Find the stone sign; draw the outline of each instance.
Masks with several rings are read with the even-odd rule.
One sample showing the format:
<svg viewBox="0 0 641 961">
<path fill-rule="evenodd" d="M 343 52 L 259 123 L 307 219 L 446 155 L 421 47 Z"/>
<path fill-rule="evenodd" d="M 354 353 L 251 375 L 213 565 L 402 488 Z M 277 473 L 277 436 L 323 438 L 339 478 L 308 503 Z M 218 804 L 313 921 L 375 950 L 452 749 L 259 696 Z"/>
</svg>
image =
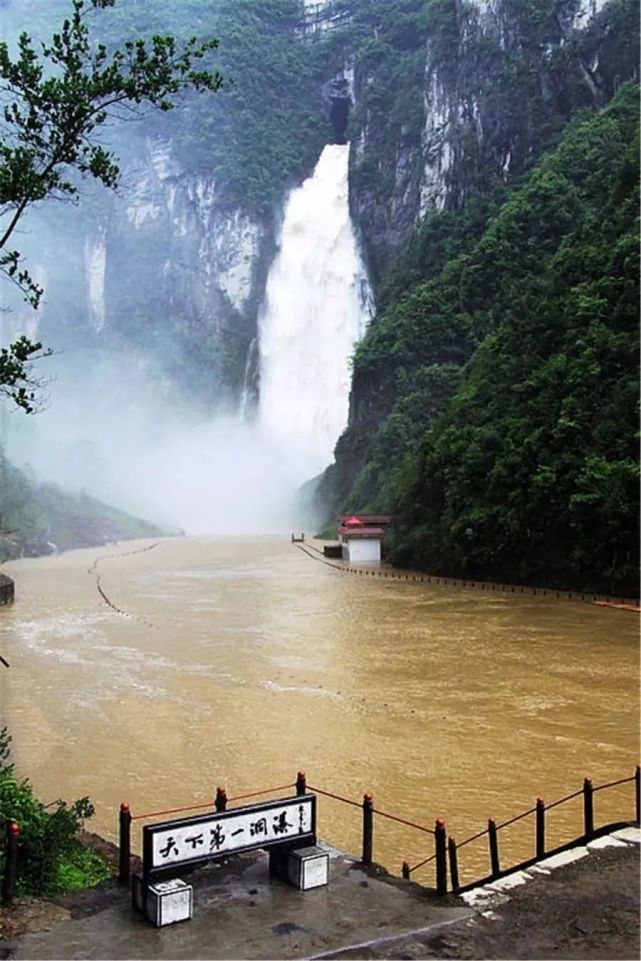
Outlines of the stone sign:
<svg viewBox="0 0 641 961">
<path fill-rule="evenodd" d="M 154 876 L 183 865 L 190 865 L 241 852 L 285 844 L 304 846 L 316 843 L 316 796 L 305 795 L 292 798 L 257 804 L 233 810 L 144 826 L 143 831 L 143 870 L 145 877 Z"/>
</svg>

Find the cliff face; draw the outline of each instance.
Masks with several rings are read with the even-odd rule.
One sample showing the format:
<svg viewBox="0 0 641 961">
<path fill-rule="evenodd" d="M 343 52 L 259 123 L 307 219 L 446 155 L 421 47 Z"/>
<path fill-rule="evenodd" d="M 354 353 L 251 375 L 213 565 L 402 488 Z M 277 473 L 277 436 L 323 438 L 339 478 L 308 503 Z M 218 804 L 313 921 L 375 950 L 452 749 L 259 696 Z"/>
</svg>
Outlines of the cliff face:
<svg viewBox="0 0 641 961">
<path fill-rule="evenodd" d="M 336 445 L 336 465 L 330 469 L 324 488 L 327 501 L 338 508 L 350 497 L 355 508 L 378 491 L 377 474 L 369 468 L 374 435 L 398 404 L 418 404 L 417 430 L 435 418 L 458 381 L 452 370 L 435 378 L 427 368 L 417 375 L 426 345 L 414 344 L 412 357 L 399 343 L 392 319 L 381 325 L 380 315 L 394 316 L 395 304 L 412 285 L 436 275 L 448 257 L 464 251 L 482 232 L 491 208 L 487 199 L 517 183 L 545 149 L 557 142 L 569 120 L 583 109 L 592 110 L 608 102 L 621 83 L 637 75 L 637 7 L 626 0 L 432 0 L 428 4 L 407 2 L 373 10 L 367 25 L 357 4 L 352 5 L 355 104 L 351 120 L 352 160 L 352 208 L 362 236 L 380 309 L 360 354 L 369 360 L 354 365 L 348 429 Z M 439 335 L 434 336 L 432 354 L 459 369 L 472 346 L 454 348 Z M 390 429 L 380 443 L 400 456 L 406 445 Z M 431 308 L 416 302 L 416 315 Z M 421 381 L 417 400 L 415 374 Z"/>
<path fill-rule="evenodd" d="M 374 35 L 361 42 L 355 61 L 352 171 L 353 209 L 366 242 L 375 278 L 382 278 L 393 256 L 405 244 L 430 210 L 459 209 L 470 196 L 491 190 L 495 184 L 523 171 L 578 110 L 606 104 L 622 81 L 636 75 L 635 43 L 629 29 L 635 18 L 631 3 L 594 0 L 433 0 L 429 3 L 399 4 L 387 18 L 382 7 Z"/>
<path fill-rule="evenodd" d="M 267 266 L 273 247 L 273 225 L 269 218 L 259 218 L 223 201 L 218 181 L 213 175 L 186 173 L 174 156 L 170 141 L 146 138 L 142 152 L 128 168 L 128 188 L 121 200 L 114 201 L 102 228 L 94 226 L 85 239 L 85 285 L 90 316 L 108 316 L 110 333 L 143 345 L 150 339 L 152 349 L 162 354 L 166 370 L 176 381 L 189 377 L 203 398 L 219 400 L 225 395 L 238 396 L 242 390 L 246 358 L 256 329 L 257 308 L 262 298 Z M 91 273 L 92 261 L 100 268 Z"/>
<path fill-rule="evenodd" d="M 9 336 L 25 330 L 59 351 L 96 350 L 123 351 L 160 377 L 160 385 L 187 396 L 205 409 L 227 406 L 237 410 L 242 395 L 248 409 L 257 389 L 255 336 L 268 267 L 274 255 L 277 228 L 287 191 L 309 173 L 331 131 L 328 106 L 322 99 L 322 72 L 316 71 L 315 53 L 305 41 L 303 0 L 280 0 L 267 6 L 259 0 L 210 0 L 184 10 L 168 0 L 121 0 L 92 24 L 97 39 L 120 44 L 127 37 L 170 31 L 180 40 L 217 35 L 224 39 L 212 65 L 221 70 L 227 84 L 218 96 L 187 95 L 170 114 L 142 112 L 133 123 L 107 125 L 108 144 L 120 160 L 122 179 L 116 195 L 83 181 L 76 209 L 48 203 L 30 214 L 20 246 L 34 278 L 45 287 L 45 298 L 37 314 L 17 303 L 7 324 Z M 50 36 L 66 13 L 66 0 L 54 0 L 46 12 L 37 0 L 7 1 L 8 30 L 34 29 L 36 38 Z"/>
<path fill-rule="evenodd" d="M 240 396 L 269 261 L 273 252 L 273 219 L 254 216 L 221 201 L 215 177 L 186 173 L 174 157 L 170 142 L 145 136 L 135 157 L 125 164 L 124 182 L 118 196 L 90 191 L 79 209 L 44 210 L 31 220 L 33 225 L 23 245 L 34 275 L 47 290 L 38 314 L 17 305 L 9 319 L 14 330 L 26 329 L 56 349 L 127 349 L 152 359 L 172 382 L 187 381 L 204 403 L 220 402 Z"/>
<path fill-rule="evenodd" d="M 389 547 L 395 562 L 476 577 L 521 578 L 531 582 L 629 588 L 636 579 L 636 501 L 631 479 L 636 476 L 636 361 L 631 361 L 638 316 L 637 213 L 638 169 L 638 89 L 623 82 L 637 77 L 638 7 L 624 0 L 609 3 L 433 0 L 425 5 L 402 4 L 407 19 L 378 20 L 375 41 L 362 44 L 355 60 L 353 132 L 352 200 L 377 285 L 378 313 L 355 354 L 349 422 L 318 489 L 328 517 L 338 510 L 386 511 L 398 517 Z"/>
</svg>

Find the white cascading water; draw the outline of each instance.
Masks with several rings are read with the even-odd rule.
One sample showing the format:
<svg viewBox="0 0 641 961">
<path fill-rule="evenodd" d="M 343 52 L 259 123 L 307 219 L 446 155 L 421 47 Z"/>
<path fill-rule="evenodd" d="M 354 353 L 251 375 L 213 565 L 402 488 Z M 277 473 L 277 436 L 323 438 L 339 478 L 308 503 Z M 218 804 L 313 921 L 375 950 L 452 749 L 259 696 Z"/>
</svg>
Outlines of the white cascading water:
<svg viewBox="0 0 641 961">
<path fill-rule="evenodd" d="M 303 519 L 294 493 L 299 486 L 330 464 L 334 446 L 347 421 L 350 380 L 349 359 L 371 316 L 371 295 L 350 220 L 348 202 L 348 146 L 326 146 L 312 176 L 287 199 L 279 251 L 271 268 L 259 325 L 260 346 L 254 342 L 248 353 L 240 408 L 234 417 L 219 415 L 206 422 L 193 422 L 170 399 L 159 396 L 157 382 L 134 357 L 103 355 L 89 365 L 83 351 L 52 358 L 51 376 L 59 369 L 55 403 L 10 439 L 12 454 L 19 464 L 28 463 L 44 476 L 72 489 L 82 488 L 101 499 L 159 523 L 177 526 L 192 534 L 251 534 L 293 530 Z M 251 421 L 252 378 L 259 348 L 260 394 L 258 417 Z M 119 398 L 126 397 L 127 417 L 123 420 Z"/>
<path fill-rule="evenodd" d="M 275 445 L 292 468 L 293 480 L 299 482 L 318 473 L 331 463 L 334 445 L 347 424 L 350 381 L 350 357 L 372 314 L 372 302 L 366 272 L 358 249 L 349 211 L 348 186 L 349 145 L 327 145 L 323 151 L 312 176 L 291 193 L 286 205 L 279 252 L 269 272 L 264 305 L 259 320 L 260 356 L 260 397 L 258 419 L 264 438 Z"/>
</svg>

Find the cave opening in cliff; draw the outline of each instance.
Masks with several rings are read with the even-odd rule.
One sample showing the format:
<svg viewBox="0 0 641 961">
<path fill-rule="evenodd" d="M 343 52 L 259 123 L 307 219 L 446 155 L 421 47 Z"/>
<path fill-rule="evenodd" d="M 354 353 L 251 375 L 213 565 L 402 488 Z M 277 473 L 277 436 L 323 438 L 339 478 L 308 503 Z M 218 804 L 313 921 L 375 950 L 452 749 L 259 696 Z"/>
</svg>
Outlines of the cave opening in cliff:
<svg viewBox="0 0 641 961">
<path fill-rule="evenodd" d="M 333 143 L 343 145 L 347 143 L 347 129 L 348 123 L 350 102 L 349 97 L 331 97 L 330 119 L 334 132 Z"/>
</svg>

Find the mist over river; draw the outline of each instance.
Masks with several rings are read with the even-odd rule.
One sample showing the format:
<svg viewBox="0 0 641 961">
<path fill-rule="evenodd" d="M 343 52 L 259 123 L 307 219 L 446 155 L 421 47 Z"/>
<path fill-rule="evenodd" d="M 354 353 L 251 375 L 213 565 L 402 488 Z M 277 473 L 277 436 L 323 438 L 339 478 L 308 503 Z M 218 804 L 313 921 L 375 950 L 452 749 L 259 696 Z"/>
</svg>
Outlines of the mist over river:
<svg viewBox="0 0 641 961">
<path fill-rule="evenodd" d="M 129 800 L 134 813 L 209 800 L 222 783 L 230 795 L 294 781 L 297 769 L 305 770 L 310 784 L 360 800 L 370 790 L 378 807 L 429 825 L 441 814 L 458 841 L 483 827 L 486 817 L 506 818 L 532 805 L 538 794 L 550 801 L 578 788 L 585 774 L 600 783 L 632 774 L 638 759 L 638 619 L 632 614 L 565 600 L 522 596 L 492 596 L 472 590 L 361 577 L 342 573 L 308 557 L 283 538 L 187 538 L 115 545 L 8 563 L 3 569 L 17 581 L 17 604 L 0 612 L 0 649 L 12 666 L 1 673 L 2 721 L 10 727 L 18 773 L 29 776 L 43 802 L 89 794 L 97 807 L 92 828 L 115 840 L 118 803 Z M 375 820 L 374 858 L 398 874 L 402 859 L 417 860 L 432 852 L 419 832 Z M 360 851 L 358 810 L 319 798 L 319 835 L 355 852 Z M 596 822 L 633 817 L 632 785 L 596 796 Z M 548 845 L 579 831 L 581 798 L 550 813 Z M 534 829 L 529 818 L 501 841 L 505 854 L 529 854 Z M 462 863 L 463 875 L 483 870 L 487 863 L 485 846 L 471 844 Z M 129 617 L 109 609 L 97 591 L 95 571 L 107 596 Z M 418 880 L 431 881 L 431 868 Z"/>
</svg>

